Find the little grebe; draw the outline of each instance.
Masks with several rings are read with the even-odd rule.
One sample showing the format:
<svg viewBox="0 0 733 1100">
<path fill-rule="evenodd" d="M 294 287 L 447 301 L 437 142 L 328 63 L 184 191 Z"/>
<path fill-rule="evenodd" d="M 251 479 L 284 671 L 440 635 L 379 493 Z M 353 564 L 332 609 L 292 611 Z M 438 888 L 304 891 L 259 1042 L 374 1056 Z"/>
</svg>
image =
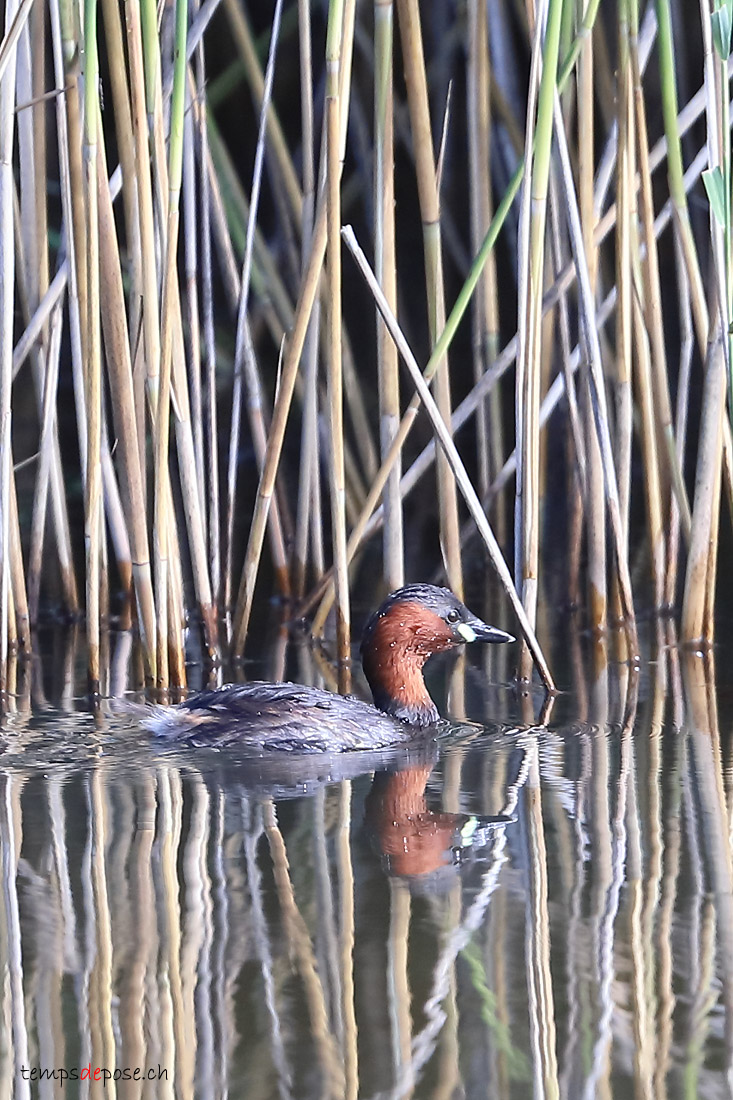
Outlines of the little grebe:
<svg viewBox="0 0 733 1100">
<path fill-rule="evenodd" d="M 144 723 L 160 735 L 184 740 L 195 745 L 221 745 L 242 742 L 259 748 L 307 752 L 336 752 L 359 749 L 374 749 L 412 740 L 418 731 L 439 721 L 439 713 L 423 682 L 422 667 L 431 655 L 472 641 L 513 642 L 513 636 L 478 619 L 448 589 L 416 583 L 393 592 L 366 624 L 361 645 L 362 665 L 376 705 L 304 685 L 258 682 L 231 685 L 200 693 L 171 708 L 156 708 L 156 715 Z"/>
</svg>

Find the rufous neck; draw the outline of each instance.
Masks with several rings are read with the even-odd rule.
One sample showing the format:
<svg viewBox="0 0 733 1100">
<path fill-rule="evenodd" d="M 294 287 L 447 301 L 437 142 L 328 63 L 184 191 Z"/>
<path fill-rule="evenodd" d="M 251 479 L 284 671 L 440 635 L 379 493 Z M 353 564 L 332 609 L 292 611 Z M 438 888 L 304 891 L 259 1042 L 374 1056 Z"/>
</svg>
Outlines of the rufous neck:
<svg viewBox="0 0 733 1100">
<path fill-rule="evenodd" d="M 422 668 L 427 656 L 408 651 L 397 645 L 389 646 L 385 649 L 372 644 L 362 655 L 364 671 L 372 692 L 375 706 L 398 720 L 417 727 L 424 727 L 435 723 L 439 717 L 438 711 L 425 685 Z"/>
</svg>

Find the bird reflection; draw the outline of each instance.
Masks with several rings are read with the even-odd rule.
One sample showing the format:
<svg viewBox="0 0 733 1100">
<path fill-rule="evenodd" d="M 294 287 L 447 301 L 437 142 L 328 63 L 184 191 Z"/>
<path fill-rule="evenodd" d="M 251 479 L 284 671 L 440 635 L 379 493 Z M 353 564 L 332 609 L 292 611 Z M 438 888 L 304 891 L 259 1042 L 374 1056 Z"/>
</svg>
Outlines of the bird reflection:
<svg viewBox="0 0 733 1100">
<path fill-rule="evenodd" d="M 459 864 L 470 854 L 474 854 L 487 843 L 492 832 L 512 821 L 511 817 L 504 815 L 490 817 L 430 810 L 426 795 L 427 784 L 433 769 L 432 762 L 420 765 L 375 773 L 365 804 L 365 815 L 367 826 L 382 856 L 386 873 L 408 880 L 413 888 L 440 891 L 449 888 Z"/>
</svg>

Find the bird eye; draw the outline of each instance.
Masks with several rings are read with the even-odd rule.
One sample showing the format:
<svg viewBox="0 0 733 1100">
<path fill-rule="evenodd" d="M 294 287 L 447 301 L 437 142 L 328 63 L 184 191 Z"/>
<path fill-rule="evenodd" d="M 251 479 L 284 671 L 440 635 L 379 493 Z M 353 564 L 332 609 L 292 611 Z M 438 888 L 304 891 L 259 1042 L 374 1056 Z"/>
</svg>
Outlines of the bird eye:
<svg viewBox="0 0 733 1100">
<path fill-rule="evenodd" d="M 446 618 L 447 622 L 453 624 L 459 621 L 460 617 L 460 612 L 456 609 L 452 609 L 447 613 Z"/>
</svg>

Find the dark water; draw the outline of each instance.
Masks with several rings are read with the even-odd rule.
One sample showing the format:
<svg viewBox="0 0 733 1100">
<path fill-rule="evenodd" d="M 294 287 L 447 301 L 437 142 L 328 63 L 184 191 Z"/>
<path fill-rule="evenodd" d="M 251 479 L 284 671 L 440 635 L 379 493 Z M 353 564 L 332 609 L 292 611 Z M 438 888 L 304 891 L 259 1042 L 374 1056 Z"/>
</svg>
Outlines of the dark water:
<svg viewBox="0 0 733 1100">
<path fill-rule="evenodd" d="M 132 717 L 106 702 L 96 717 L 83 712 L 73 654 L 43 678 L 36 669 L 32 698 L 21 695 L 5 723 L 5 750 L 0 756 L 1 903 L 0 908 L 0 1096 L 247 1097 L 725 1097 L 731 1093 L 733 1050 L 733 929 L 729 735 L 731 702 L 726 663 L 684 654 L 655 637 L 638 677 L 580 637 L 558 643 L 565 686 L 545 727 L 532 727 L 542 699 L 520 699 L 509 685 L 512 655 L 486 649 L 431 669 L 430 684 L 443 709 L 460 719 L 413 752 L 280 762 L 228 754 L 157 751 Z M 282 639 L 252 676 L 281 675 L 315 683 L 320 671 L 307 647 L 283 648 Z M 128 656 L 120 638 L 110 691 L 123 690 Z M 60 1084 L 60 1070 L 86 1077 Z M 152 1080 L 120 1080 L 138 1071 Z M 53 1070 L 57 1081 L 32 1079 Z"/>
</svg>

